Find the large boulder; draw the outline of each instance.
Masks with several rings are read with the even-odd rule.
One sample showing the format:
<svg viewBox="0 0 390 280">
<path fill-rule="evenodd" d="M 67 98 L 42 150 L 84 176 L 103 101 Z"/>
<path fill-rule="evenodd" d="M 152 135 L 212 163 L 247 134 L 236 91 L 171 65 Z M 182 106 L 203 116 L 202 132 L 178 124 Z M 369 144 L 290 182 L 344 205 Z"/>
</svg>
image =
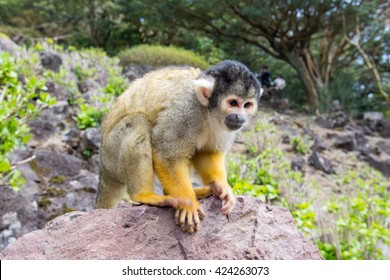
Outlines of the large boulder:
<svg viewBox="0 0 390 280">
<path fill-rule="evenodd" d="M 48 223 L 43 229 L 26 234 L 5 248 L 0 254 L 0 259 L 157 259 L 322 259 L 316 247 L 307 241 L 303 237 L 297 230 L 293 217 L 287 209 L 263 204 L 257 199 L 247 196 L 237 197 L 237 204 L 234 211 L 227 218 L 220 213 L 221 201 L 213 196 L 200 201 L 206 214 L 199 231 L 193 234 L 183 233 L 174 222 L 174 210 L 170 208 L 161 208 L 144 205 L 133 207 L 129 204 L 122 204 L 118 208 L 108 210 L 100 209 L 89 212 L 71 212 L 57 218 Z"/>
</svg>

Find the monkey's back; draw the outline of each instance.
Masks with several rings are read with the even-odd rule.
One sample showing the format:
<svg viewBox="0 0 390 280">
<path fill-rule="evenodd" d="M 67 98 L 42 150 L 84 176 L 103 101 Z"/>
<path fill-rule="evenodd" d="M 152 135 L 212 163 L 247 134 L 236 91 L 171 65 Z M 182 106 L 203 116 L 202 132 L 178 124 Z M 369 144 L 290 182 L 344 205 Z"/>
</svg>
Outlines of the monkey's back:
<svg viewBox="0 0 390 280">
<path fill-rule="evenodd" d="M 120 96 L 107 115 L 103 124 L 103 135 L 109 133 L 118 122 L 128 115 L 135 114 L 143 114 L 152 126 L 156 125 L 161 112 L 164 112 L 166 118 L 169 113 L 169 108 L 175 108 L 182 107 L 184 110 L 195 103 L 196 99 L 193 81 L 200 77 L 202 73 L 201 69 L 190 67 L 168 67 L 147 73 L 141 78 L 134 81 L 126 91 Z M 189 98 L 177 98 L 178 95 L 187 95 Z M 173 118 L 178 116 L 171 116 Z"/>
</svg>

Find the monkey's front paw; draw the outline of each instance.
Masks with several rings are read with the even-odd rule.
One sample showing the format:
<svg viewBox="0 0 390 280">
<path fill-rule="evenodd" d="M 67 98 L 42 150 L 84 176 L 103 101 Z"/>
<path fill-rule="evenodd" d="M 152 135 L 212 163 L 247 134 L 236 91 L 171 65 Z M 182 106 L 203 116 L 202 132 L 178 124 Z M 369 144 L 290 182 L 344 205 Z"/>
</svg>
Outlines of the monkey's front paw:
<svg viewBox="0 0 390 280">
<path fill-rule="evenodd" d="M 196 205 L 191 207 L 180 207 L 176 210 L 175 214 L 175 218 L 176 224 L 180 226 L 184 233 L 185 232 L 189 231 L 188 232 L 192 233 L 198 230 L 200 225 L 200 220 L 203 219 L 204 215 L 204 211 L 203 210 L 200 206 L 198 202 L 196 202 Z"/>
<path fill-rule="evenodd" d="M 222 214 L 226 215 L 230 214 L 234 207 L 236 203 L 236 199 L 231 188 L 228 184 L 222 184 L 214 182 L 211 184 L 211 188 L 214 194 L 221 200 L 222 200 L 222 206 L 221 210 Z"/>
</svg>

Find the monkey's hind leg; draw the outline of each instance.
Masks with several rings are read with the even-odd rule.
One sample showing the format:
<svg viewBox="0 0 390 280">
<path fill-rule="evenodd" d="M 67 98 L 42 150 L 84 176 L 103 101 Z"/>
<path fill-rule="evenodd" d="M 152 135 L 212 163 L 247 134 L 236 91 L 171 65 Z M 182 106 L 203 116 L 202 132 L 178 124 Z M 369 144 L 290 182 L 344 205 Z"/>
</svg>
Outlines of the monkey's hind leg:
<svg viewBox="0 0 390 280">
<path fill-rule="evenodd" d="M 157 195 L 154 191 L 153 179 L 154 175 L 152 157 L 152 148 L 151 144 L 149 124 L 146 118 L 142 115 L 138 115 L 127 116 L 122 122 L 123 139 L 120 148 L 120 163 L 123 168 L 123 178 L 126 186 L 128 197 L 134 202 L 152 205 L 161 207 L 166 206 L 177 208 L 178 202 L 176 198 L 166 195 Z"/>
</svg>

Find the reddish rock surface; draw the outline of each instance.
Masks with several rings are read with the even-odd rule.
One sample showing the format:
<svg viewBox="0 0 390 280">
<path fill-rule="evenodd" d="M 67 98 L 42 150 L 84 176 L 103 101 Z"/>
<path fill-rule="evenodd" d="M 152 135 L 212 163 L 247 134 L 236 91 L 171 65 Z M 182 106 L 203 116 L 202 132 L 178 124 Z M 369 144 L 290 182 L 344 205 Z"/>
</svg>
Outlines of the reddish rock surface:
<svg viewBox="0 0 390 280">
<path fill-rule="evenodd" d="M 214 196 L 201 201 L 204 210 L 206 215 L 202 222 L 200 230 L 194 234 L 183 233 L 173 220 L 174 210 L 169 208 L 158 208 L 145 205 L 135 206 L 124 204 L 115 209 L 105 210 L 100 209 L 89 212 L 72 212 L 61 216 L 48 223 L 43 229 L 26 234 L 12 243 L 0 253 L 0 259 L 172 259 L 322 259 L 316 247 L 305 240 L 297 230 L 295 223 L 289 211 L 283 208 L 265 205 L 251 196 L 240 196 L 234 210 L 229 216 L 229 220 L 220 213 L 221 202 Z"/>
</svg>

